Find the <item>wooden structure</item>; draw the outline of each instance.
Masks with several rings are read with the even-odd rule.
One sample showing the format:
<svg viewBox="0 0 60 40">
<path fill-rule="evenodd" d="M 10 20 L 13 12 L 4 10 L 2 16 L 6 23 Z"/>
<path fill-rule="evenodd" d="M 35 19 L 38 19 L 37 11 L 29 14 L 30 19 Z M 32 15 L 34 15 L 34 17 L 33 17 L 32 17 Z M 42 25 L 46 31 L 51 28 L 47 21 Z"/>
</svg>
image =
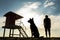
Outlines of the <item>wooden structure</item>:
<svg viewBox="0 0 60 40">
<path fill-rule="evenodd" d="M 21 32 L 22 31 L 18 29 L 20 29 L 22 29 L 26 35 L 27 35 L 21 26 L 15 25 L 15 21 L 18 19 L 24 18 L 21 16 L 16 14 L 16 13 L 9 11 L 11 12 L 9 12 L 4 15 L 6 18 L 5 26 L 1 27 L 4 28 L 3 38 L 4 36 L 5 38 L 5 31 L 6 29 L 10 29 L 9 37 L 13 37 L 14 33 L 14 29 L 17 29 L 19 30 L 20 34 L 18 35 L 22 34 L 24 36 Z M 11 35 L 11 31 L 12 29 L 12 33 Z"/>
</svg>

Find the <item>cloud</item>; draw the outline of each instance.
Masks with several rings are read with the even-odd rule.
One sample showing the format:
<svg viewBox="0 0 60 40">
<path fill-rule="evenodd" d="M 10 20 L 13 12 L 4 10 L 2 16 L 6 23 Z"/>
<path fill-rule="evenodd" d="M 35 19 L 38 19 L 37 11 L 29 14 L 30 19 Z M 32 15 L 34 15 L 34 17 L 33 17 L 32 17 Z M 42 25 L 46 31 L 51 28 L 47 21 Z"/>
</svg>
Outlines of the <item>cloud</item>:
<svg viewBox="0 0 60 40">
<path fill-rule="evenodd" d="M 5 19 L 7 18 L 3 17 L 0 17 L 0 27 L 4 26 L 5 24 Z"/>
<path fill-rule="evenodd" d="M 52 2 L 47 3 L 44 7 L 47 7 L 52 6 L 56 3 Z"/>
<path fill-rule="evenodd" d="M 45 7 L 49 7 L 55 5 L 55 3 L 51 1 L 51 2 L 49 0 L 45 1 L 44 6 Z"/>
<path fill-rule="evenodd" d="M 39 2 L 28 2 L 26 3 L 25 3 L 24 7 L 35 9 L 37 9 L 39 6 L 40 5 L 42 4 Z"/>
<path fill-rule="evenodd" d="M 54 16 L 52 15 L 50 16 L 51 20 L 51 28 L 52 36 L 57 37 L 59 37 L 60 35 L 60 31 L 59 33 L 60 27 L 60 16 Z"/>
<path fill-rule="evenodd" d="M 28 2 L 23 4 L 25 5 L 16 12 L 16 13 L 20 14 L 19 13 L 25 17 L 31 17 L 37 13 L 35 10 L 37 10 L 41 4 L 40 2 Z"/>
</svg>

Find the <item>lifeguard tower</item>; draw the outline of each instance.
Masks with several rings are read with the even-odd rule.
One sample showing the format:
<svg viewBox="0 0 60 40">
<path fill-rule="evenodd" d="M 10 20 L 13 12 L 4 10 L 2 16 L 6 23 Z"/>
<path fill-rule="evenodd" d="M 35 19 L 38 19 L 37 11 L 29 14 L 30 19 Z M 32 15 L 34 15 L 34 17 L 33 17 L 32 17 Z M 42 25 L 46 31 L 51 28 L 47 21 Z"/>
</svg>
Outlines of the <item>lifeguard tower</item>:
<svg viewBox="0 0 60 40">
<path fill-rule="evenodd" d="M 24 30 L 21 26 L 15 25 L 15 22 L 17 19 L 20 19 L 23 18 L 22 16 L 18 15 L 17 14 L 11 11 L 5 14 L 4 16 L 6 17 L 6 22 L 5 22 L 5 26 L 1 27 L 4 28 L 4 33 L 3 33 L 3 37 L 5 37 L 5 31 L 6 31 L 6 29 L 10 29 L 10 32 L 9 32 L 9 37 L 14 37 L 13 35 L 16 35 L 16 34 L 14 34 L 14 30 L 17 29 L 19 30 L 19 35 L 21 37 L 21 34 L 24 37 L 24 36 L 28 37 L 25 31 Z M 20 31 L 23 30 L 24 34 Z M 13 32 L 11 33 L 11 32 Z M 24 34 L 25 34 L 25 35 Z"/>
</svg>

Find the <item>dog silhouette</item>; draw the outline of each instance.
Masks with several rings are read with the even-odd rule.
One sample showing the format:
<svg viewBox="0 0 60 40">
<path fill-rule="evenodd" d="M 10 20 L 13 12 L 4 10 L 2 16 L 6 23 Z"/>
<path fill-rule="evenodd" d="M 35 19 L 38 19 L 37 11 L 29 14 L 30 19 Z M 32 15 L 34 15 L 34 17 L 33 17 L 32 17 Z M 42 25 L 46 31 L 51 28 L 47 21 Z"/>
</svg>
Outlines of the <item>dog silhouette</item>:
<svg viewBox="0 0 60 40">
<path fill-rule="evenodd" d="M 33 17 L 32 19 L 30 18 L 31 19 L 27 21 L 30 23 L 30 27 L 32 36 L 36 37 L 37 39 L 39 37 L 39 33 L 37 28 L 34 22 Z"/>
</svg>

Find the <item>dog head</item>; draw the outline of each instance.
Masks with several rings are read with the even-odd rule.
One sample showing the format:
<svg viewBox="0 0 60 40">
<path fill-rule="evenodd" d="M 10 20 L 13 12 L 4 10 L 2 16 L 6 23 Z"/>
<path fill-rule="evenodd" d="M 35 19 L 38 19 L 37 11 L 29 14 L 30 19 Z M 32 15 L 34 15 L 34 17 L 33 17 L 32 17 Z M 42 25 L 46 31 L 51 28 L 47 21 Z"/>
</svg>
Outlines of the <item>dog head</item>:
<svg viewBox="0 0 60 40">
<path fill-rule="evenodd" d="M 33 17 L 31 20 L 31 18 L 27 21 L 30 23 L 34 22 L 33 21 Z"/>
</svg>

